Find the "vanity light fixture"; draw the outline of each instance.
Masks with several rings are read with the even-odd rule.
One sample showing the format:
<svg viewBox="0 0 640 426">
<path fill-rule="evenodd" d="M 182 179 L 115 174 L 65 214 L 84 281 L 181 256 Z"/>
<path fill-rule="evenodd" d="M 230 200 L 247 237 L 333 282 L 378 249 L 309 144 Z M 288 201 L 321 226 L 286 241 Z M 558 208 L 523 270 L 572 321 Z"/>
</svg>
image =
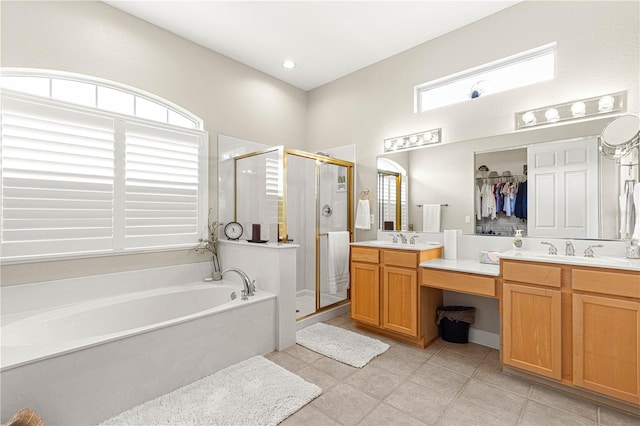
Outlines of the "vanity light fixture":
<svg viewBox="0 0 640 426">
<path fill-rule="evenodd" d="M 411 149 L 434 144 L 437 144 L 441 142 L 441 128 L 434 129 L 403 136 L 390 138 L 384 140 L 384 152 L 391 152 L 401 150 Z"/>
<path fill-rule="evenodd" d="M 585 99 L 543 107 L 521 112 L 515 113 L 515 128 L 518 130 L 561 122 L 575 120 L 624 112 L 626 108 L 627 91 L 616 93 Z"/>
</svg>

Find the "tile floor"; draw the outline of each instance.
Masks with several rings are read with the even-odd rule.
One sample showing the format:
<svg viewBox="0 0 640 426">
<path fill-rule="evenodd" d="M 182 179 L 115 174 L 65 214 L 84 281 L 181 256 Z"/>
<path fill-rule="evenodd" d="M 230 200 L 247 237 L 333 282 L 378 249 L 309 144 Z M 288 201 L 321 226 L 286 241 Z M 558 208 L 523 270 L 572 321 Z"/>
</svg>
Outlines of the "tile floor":
<svg viewBox="0 0 640 426">
<path fill-rule="evenodd" d="M 309 425 L 498 425 L 640 425 L 640 419 L 566 395 L 562 393 L 502 374 L 497 350 L 474 344 L 459 345 L 439 341 L 424 350 L 374 335 L 372 336 L 390 344 L 390 349 L 361 369 L 354 368 L 323 356 L 298 345 L 291 347 L 284 351 L 268 354 L 267 358 L 322 388 L 323 394 L 283 422 L 282 426 Z M 346 314 L 326 322 L 361 333 Z"/>
</svg>

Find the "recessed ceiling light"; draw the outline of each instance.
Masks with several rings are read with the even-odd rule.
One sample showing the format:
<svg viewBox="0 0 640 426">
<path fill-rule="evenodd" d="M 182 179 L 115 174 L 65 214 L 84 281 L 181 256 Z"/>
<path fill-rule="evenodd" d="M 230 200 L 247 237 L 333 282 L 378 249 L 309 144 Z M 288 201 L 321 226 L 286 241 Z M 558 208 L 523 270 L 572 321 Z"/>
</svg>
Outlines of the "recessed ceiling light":
<svg viewBox="0 0 640 426">
<path fill-rule="evenodd" d="M 296 67 L 296 63 L 290 60 L 286 60 L 282 63 L 282 67 L 283 67 L 286 69 L 292 69 Z"/>
</svg>

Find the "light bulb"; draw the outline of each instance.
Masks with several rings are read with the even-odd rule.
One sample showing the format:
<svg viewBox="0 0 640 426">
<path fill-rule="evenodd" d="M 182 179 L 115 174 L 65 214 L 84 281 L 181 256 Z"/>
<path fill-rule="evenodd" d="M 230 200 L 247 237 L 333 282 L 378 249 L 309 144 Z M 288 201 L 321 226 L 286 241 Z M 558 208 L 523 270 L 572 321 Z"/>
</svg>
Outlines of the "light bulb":
<svg viewBox="0 0 640 426">
<path fill-rule="evenodd" d="M 532 125 L 536 123 L 536 119 L 535 114 L 531 111 L 527 112 L 522 115 L 522 120 L 525 124 L 526 125 Z"/>
<path fill-rule="evenodd" d="M 586 111 L 586 106 L 584 102 L 578 101 L 580 102 L 575 102 L 571 107 L 571 111 L 573 116 L 576 117 L 585 115 Z"/>
<path fill-rule="evenodd" d="M 554 122 L 559 120 L 559 113 L 557 109 L 555 108 L 549 108 L 545 113 L 545 118 L 546 118 L 548 122 Z"/>
<path fill-rule="evenodd" d="M 598 104 L 598 108 L 600 112 L 604 112 L 609 111 L 613 109 L 614 103 L 615 101 L 613 97 L 609 95 L 605 96 L 604 96 L 599 100 Z"/>
<path fill-rule="evenodd" d="M 409 137 L 409 141 L 413 144 L 417 142 L 418 139 L 416 135 L 413 135 Z"/>
</svg>

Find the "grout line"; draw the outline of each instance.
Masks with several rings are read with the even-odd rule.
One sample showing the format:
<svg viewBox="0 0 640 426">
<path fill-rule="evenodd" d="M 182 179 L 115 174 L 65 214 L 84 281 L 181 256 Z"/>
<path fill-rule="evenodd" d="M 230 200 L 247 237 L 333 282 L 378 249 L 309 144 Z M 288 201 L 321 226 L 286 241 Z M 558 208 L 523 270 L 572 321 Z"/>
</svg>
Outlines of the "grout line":
<svg viewBox="0 0 640 426">
<path fill-rule="evenodd" d="M 458 400 L 462 394 L 466 389 L 470 383 L 470 382 L 472 378 L 470 377 L 468 377 L 461 388 L 456 395 L 454 400 Z"/>
<path fill-rule="evenodd" d="M 530 401 L 528 398 L 526 400 L 525 398 L 525 403 L 522 408 L 517 420 L 516 425 L 520 425 L 522 422 L 524 417 L 524 413 L 525 413 L 527 408 Z"/>
</svg>

